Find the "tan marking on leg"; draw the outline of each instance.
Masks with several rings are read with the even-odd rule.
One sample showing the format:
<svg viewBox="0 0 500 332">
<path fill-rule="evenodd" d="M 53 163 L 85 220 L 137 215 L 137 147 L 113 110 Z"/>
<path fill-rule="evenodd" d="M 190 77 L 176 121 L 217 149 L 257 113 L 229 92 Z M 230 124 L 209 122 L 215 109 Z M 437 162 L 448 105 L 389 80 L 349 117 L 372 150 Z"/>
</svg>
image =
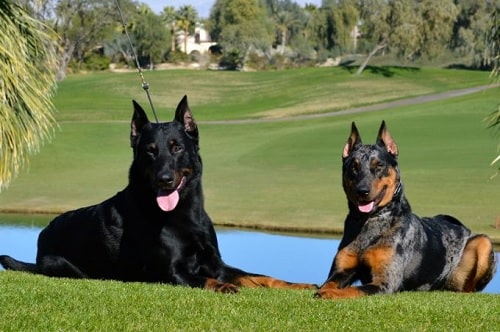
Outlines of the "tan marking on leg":
<svg viewBox="0 0 500 332">
<path fill-rule="evenodd" d="M 493 265 L 490 258 L 493 248 L 491 242 L 487 236 L 481 236 L 483 235 L 470 239 L 467 243 L 465 247 L 460 261 L 458 265 L 452 273 L 452 275 L 449 287 L 453 290 L 457 291 L 470 292 L 475 291 L 477 285 L 483 278 L 487 277 L 492 273 Z"/>
<path fill-rule="evenodd" d="M 371 272 L 372 278 L 372 284 L 379 285 L 386 283 L 388 265 L 392 262 L 394 255 L 394 248 L 390 246 L 381 246 L 377 247 L 371 248 L 365 251 L 362 257 L 363 262 L 368 266 Z"/>
<path fill-rule="evenodd" d="M 336 270 L 341 271 L 350 270 L 354 269 L 359 265 L 359 261 L 357 253 L 349 249 L 345 248 L 342 248 L 337 254 L 335 258 L 335 266 Z"/>
<path fill-rule="evenodd" d="M 333 289 L 339 289 L 338 283 L 333 281 L 330 281 L 325 283 L 321 286 L 320 290 Z"/>
<path fill-rule="evenodd" d="M 340 289 L 326 288 L 322 287 L 315 295 L 316 298 L 329 299 L 353 298 L 360 297 L 366 295 L 366 294 L 359 289 L 355 287 L 351 287 Z"/>
<path fill-rule="evenodd" d="M 237 286 L 230 283 L 223 283 L 218 281 L 218 280 L 211 278 L 207 278 L 207 279 L 204 286 L 205 289 L 213 290 L 217 292 L 228 293 L 236 293 L 238 292 L 238 288 Z"/>
<path fill-rule="evenodd" d="M 318 288 L 313 284 L 301 283 L 293 283 L 266 276 L 242 276 L 233 281 L 238 285 L 241 286 L 254 288 L 259 287 L 273 288 L 302 290 L 303 289 L 314 289 Z"/>
</svg>

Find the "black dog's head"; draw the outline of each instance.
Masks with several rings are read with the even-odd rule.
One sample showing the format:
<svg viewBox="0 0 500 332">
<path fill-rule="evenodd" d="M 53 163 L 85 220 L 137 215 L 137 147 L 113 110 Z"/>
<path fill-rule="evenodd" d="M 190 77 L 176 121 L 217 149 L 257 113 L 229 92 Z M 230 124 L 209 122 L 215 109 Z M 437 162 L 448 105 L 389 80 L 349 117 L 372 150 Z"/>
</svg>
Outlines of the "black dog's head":
<svg viewBox="0 0 500 332">
<path fill-rule="evenodd" d="M 375 145 L 363 145 L 358 131 L 353 121 L 352 125 L 351 134 L 347 141 L 343 150 L 343 186 L 351 209 L 357 209 L 360 213 L 367 214 L 374 213 L 392 201 L 393 197 L 400 189 L 400 182 L 397 161 L 398 149 L 396 143 L 388 132 L 384 120 L 382 122 Z"/>
<path fill-rule="evenodd" d="M 130 139 L 134 154 L 134 159 L 130 171 L 130 183 L 141 191 L 146 198 L 155 197 L 158 207 L 165 212 L 172 211 L 192 187 L 195 187 L 201 176 L 202 168 L 198 142 L 198 129 L 192 113 L 188 105 L 187 96 L 184 96 L 178 105 L 172 122 L 160 123 L 150 123 L 145 112 L 139 104 L 133 101 L 134 111 L 131 123 Z"/>
</svg>

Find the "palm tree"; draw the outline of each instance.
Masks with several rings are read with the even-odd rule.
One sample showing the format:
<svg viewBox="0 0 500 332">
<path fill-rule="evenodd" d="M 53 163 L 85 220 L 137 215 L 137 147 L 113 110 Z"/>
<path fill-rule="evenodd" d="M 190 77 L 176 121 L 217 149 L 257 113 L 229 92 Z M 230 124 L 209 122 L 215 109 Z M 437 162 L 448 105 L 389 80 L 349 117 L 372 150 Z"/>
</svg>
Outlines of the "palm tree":
<svg viewBox="0 0 500 332">
<path fill-rule="evenodd" d="M 193 6 L 189 5 L 181 6 L 177 12 L 177 24 L 179 28 L 183 31 L 184 37 L 184 52 L 187 53 L 187 38 L 189 34 L 193 32 L 196 23 L 198 19 L 198 14 L 196 10 Z"/>
<path fill-rule="evenodd" d="M 280 39 L 279 53 L 284 54 L 288 37 L 288 31 L 295 25 L 301 22 L 294 16 L 292 12 L 285 10 L 279 10 L 274 16 L 275 23 L 279 33 Z"/>
<path fill-rule="evenodd" d="M 52 137 L 55 121 L 54 116 L 55 108 L 51 100 L 55 86 L 56 58 L 54 50 L 52 34 L 41 22 L 33 18 L 14 0 L 2 0 L 0 4 L 0 52 L 0 118 L 0 191 L 6 188 L 10 182 L 19 172 L 23 165 L 27 163 L 29 155 L 38 151 L 42 143 Z"/>
<path fill-rule="evenodd" d="M 163 13 L 162 11 L 161 16 L 163 20 L 170 32 L 171 36 L 171 52 L 175 52 L 176 48 L 176 21 L 177 15 L 174 7 L 172 6 L 167 6 L 163 8 Z"/>
</svg>

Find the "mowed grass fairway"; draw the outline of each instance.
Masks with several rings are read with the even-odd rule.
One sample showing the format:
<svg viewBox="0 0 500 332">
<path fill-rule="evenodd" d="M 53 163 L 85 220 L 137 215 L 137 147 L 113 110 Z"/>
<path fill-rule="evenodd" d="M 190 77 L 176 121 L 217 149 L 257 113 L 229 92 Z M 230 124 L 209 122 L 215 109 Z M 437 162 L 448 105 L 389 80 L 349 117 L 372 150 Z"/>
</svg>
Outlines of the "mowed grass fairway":
<svg viewBox="0 0 500 332">
<path fill-rule="evenodd" d="M 196 118 L 200 122 L 201 152 L 204 162 L 204 186 L 207 210 L 216 224 L 307 231 L 341 232 L 347 207 L 341 184 L 341 151 L 350 131 L 350 123 L 355 120 L 365 143 L 373 143 L 382 118 L 386 121 L 400 148 L 400 164 L 407 195 L 415 211 L 422 216 L 444 213 L 455 215 L 475 231 L 488 233 L 494 238 L 499 238 L 500 230 L 494 229 L 495 218 L 500 214 L 499 205 L 498 179 L 490 179 L 496 169 L 489 164 L 496 154 L 497 140 L 485 128 L 484 117 L 495 108 L 498 102 L 498 89 L 440 101 L 373 112 L 305 120 L 290 120 L 296 115 L 321 113 L 414 96 L 473 86 L 489 84 L 488 73 L 482 72 L 430 69 L 396 69 L 367 72 L 360 78 L 341 68 L 314 68 L 288 71 L 254 73 L 193 71 L 163 71 L 144 73 L 151 84 L 150 92 L 161 121 L 170 121 L 178 101 L 186 93 Z M 40 153 L 32 158 L 29 169 L 21 174 L 0 196 L 0 210 L 5 211 L 58 213 L 73 208 L 98 203 L 126 186 L 132 152 L 129 146 L 129 125 L 132 112 L 131 99 L 139 100 L 154 121 L 137 73 L 119 74 L 106 73 L 72 76 L 60 84 L 56 101 L 60 126 L 52 143 L 45 145 Z M 256 118 L 274 121 L 258 123 L 224 123 L 219 120 Z"/>
<path fill-rule="evenodd" d="M 215 223 L 311 231 L 341 232 L 347 207 L 341 184 L 341 151 L 349 133 L 351 121 L 355 120 L 365 143 L 373 143 L 382 118 L 386 121 L 400 148 L 400 166 L 407 195 L 415 211 L 421 215 L 444 213 L 455 215 L 475 231 L 487 233 L 498 241 L 500 231 L 494 228 L 495 217 L 500 214 L 498 178 L 490 179 L 496 169 L 488 165 L 496 155 L 497 140 L 485 127 L 484 118 L 499 102 L 497 89 L 441 101 L 374 112 L 306 120 L 289 120 L 291 116 L 328 112 L 419 95 L 488 84 L 488 73 L 431 69 L 395 69 L 367 72 L 358 78 L 342 68 L 321 68 L 259 73 L 181 71 L 145 72 L 160 121 L 169 121 L 178 102 L 186 93 L 200 128 L 206 207 Z M 410 293 L 337 301 L 314 300 L 312 291 L 293 291 L 246 289 L 235 295 L 224 295 L 197 289 L 150 284 L 49 278 L 13 272 L 1 272 L 0 277 L 0 331 L 40 330 L 172 331 L 495 331 L 500 325 L 500 304 L 498 294 Z M 24 212 L 58 212 L 100 202 L 125 187 L 132 153 L 129 143 L 129 127 L 133 97 L 150 111 L 137 73 L 115 74 L 73 75 L 61 83 L 56 101 L 60 126 L 52 143 L 45 145 L 40 153 L 32 158 L 30 166 L 0 196 L 0 210 Z M 213 120 L 270 119 L 274 121 L 258 123 L 220 123 Z"/>
<path fill-rule="evenodd" d="M 126 283 L 107 281 L 58 279 L 12 272 L 2 272 L 0 276 L 1 331 L 232 331 L 433 331 L 496 331 L 500 325 L 500 302 L 497 295 L 487 294 L 462 294 L 442 292 L 425 293 L 402 293 L 397 295 L 373 296 L 359 299 L 334 301 L 314 299 L 311 291 L 288 291 L 272 289 L 243 289 L 237 294 L 229 295 L 185 287 L 136 283 Z"/>
</svg>

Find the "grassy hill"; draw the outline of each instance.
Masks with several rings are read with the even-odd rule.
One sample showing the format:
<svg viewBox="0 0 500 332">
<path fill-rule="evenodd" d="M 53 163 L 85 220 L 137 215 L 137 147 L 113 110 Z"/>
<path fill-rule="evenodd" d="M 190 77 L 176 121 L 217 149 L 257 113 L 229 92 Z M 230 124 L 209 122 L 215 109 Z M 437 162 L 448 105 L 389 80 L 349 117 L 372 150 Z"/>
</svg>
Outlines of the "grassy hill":
<svg viewBox="0 0 500 332">
<path fill-rule="evenodd" d="M 341 187 L 341 150 L 349 134 L 351 122 L 355 120 L 365 143 L 374 142 L 381 120 L 385 119 L 400 149 L 400 164 L 407 195 L 415 211 L 421 215 L 447 213 L 455 215 L 476 231 L 485 232 L 499 240 L 500 230 L 493 227 L 496 216 L 500 215 L 498 178 L 490 179 L 496 170 L 489 165 L 496 154 L 497 139 L 485 129 L 484 117 L 498 105 L 498 88 L 446 100 L 373 112 L 305 120 L 294 120 L 289 117 L 304 114 L 316 114 L 489 83 L 487 73 L 455 70 L 379 68 L 356 78 L 343 68 L 317 68 L 275 72 L 253 73 L 181 71 L 146 72 L 155 106 L 162 121 L 170 120 L 177 102 L 187 93 L 195 116 L 200 121 L 201 151 L 204 162 L 204 185 L 207 210 L 216 223 L 312 231 L 341 231 L 347 207 Z M 310 291 L 244 289 L 234 296 L 181 287 L 106 281 L 59 279 L 3 271 L 0 275 L 0 331 L 36 330 L 205 331 L 445 331 L 495 331 L 500 325 L 500 302 L 497 294 L 459 294 L 443 292 L 406 293 L 339 301 L 314 300 Z M 9 189 L 0 194 L 0 211 L 57 212 L 102 201 L 125 186 L 132 155 L 128 140 L 132 97 L 149 109 L 137 74 L 101 74 L 71 76 L 60 85 L 56 101 L 60 126 L 53 141 L 32 158 L 30 168 L 12 183 Z M 217 123 L 215 120 L 273 119 L 262 123 Z M 43 224 L 48 218 L 34 216 L 29 219 Z M 8 220 L 19 221 L 18 216 L 10 215 Z"/>
<path fill-rule="evenodd" d="M 484 117 L 498 104 L 498 88 L 445 100 L 372 112 L 305 120 L 292 120 L 295 115 L 321 113 L 387 101 L 489 83 L 488 73 L 456 70 L 388 68 L 369 71 L 359 78 L 342 68 L 309 68 L 289 71 L 252 73 L 196 71 L 170 71 L 146 72 L 154 104 L 162 122 L 171 120 L 176 104 L 187 93 L 195 118 L 200 121 L 201 153 L 204 160 L 204 186 L 207 209 L 215 223 L 267 228 L 294 229 L 305 231 L 341 231 L 346 210 L 345 198 L 341 188 L 341 150 L 350 130 L 350 123 L 355 120 L 365 143 L 374 142 L 381 120 L 385 119 L 391 132 L 399 145 L 402 176 L 410 202 L 417 213 L 423 215 L 446 213 L 456 216 L 476 231 L 488 233 L 498 239 L 500 231 L 493 227 L 498 211 L 498 179 L 490 179 L 495 171 L 489 164 L 495 155 L 497 142 L 485 128 Z M 9 189 L 0 194 L 0 211 L 56 213 L 77 207 L 96 203 L 112 195 L 126 185 L 131 156 L 128 139 L 132 110 L 131 99 L 137 99 L 149 111 L 149 107 L 137 74 L 98 73 L 94 74 L 71 76 L 60 84 L 56 100 L 60 126 L 52 143 L 47 145 L 33 158 L 29 169 L 13 182 Z M 224 123 L 219 120 L 256 119 L 273 119 L 262 123 Z"/>
</svg>

